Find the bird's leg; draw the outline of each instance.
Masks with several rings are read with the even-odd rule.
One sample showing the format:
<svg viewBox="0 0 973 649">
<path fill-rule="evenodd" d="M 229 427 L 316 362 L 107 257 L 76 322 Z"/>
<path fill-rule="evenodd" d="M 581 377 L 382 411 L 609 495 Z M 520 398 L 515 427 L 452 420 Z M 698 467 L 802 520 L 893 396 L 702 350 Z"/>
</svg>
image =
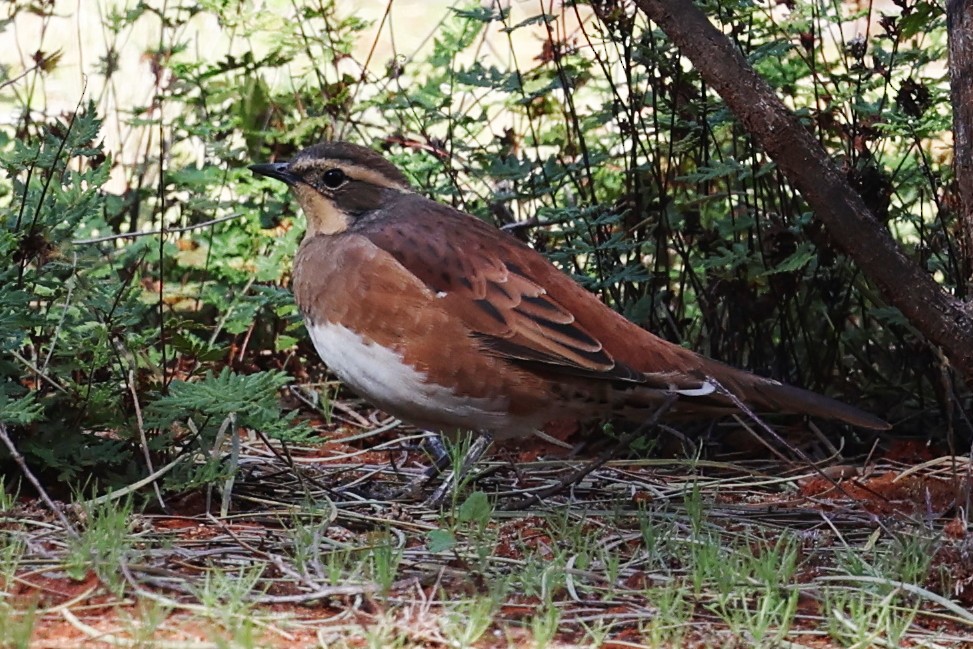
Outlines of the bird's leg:
<svg viewBox="0 0 973 649">
<path fill-rule="evenodd" d="M 443 443 L 442 437 L 437 433 L 433 433 L 423 438 L 420 446 L 427 454 L 433 460 L 433 464 L 424 472 L 424 476 L 429 479 L 436 477 L 444 471 L 451 461 L 450 455 Z"/>
<path fill-rule="evenodd" d="M 455 495 L 461 485 L 466 478 L 470 470 L 481 457 L 486 453 L 494 440 L 489 433 L 482 432 L 477 434 L 462 456 L 459 468 L 451 471 L 436 490 L 426 499 L 424 504 L 431 507 L 440 507 L 448 495 Z"/>
<path fill-rule="evenodd" d="M 426 469 L 418 477 L 411 480 L 403 487 L 392 492 L 392 498 L 398 500 L 415 500 L 424 487 L 432 480 L 442 474 L 451 461 L 450 455 L 443 443 L 442 437 L 437 433 L 430 431 L 426 431 L 427 433 L 420 442 L 419 447 L 432 461 L 431 465 Z"/>
<path fill-rule="evenodd" d="M 412 480 L 404 487 L 396 492 L 394 498 L 399 499 L 415 500 L 422 489 L 431 481 L 444 473 L 451 463 L 459 459 L 444 446 L 442 437 L 435 433 L 431 433 L 422 439 L 419 446 L 432 460 L 432 464 L 417 478 Z M 478 434 L 463 454 L 462 465 L 458 472 L 451 472 L 443 483 L 425 503 L 430 504 L 440 504 L 442 499 L 449 490 L 450 483 L 454 481 L 460 483 L 472 467 L 484 454 L 492 441 L 492 437 L 487 433 Z"/>
</svg>

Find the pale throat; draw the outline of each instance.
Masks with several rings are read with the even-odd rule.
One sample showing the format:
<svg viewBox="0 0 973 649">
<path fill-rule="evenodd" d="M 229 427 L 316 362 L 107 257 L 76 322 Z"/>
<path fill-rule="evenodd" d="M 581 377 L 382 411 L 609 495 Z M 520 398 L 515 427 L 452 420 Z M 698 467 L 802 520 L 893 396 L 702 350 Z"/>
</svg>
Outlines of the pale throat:
<svg viewBox="0 0 973 649">
<path fill-rule="evenodd" d="M 350 224 L 350 218 L 348 214 L 338 209 L 334 203 L 313 189 L 302 184 L 298 184 L 292 188 L 306 217 L 307 227 L 305 238 L 309 238 L 319 234 L 326 235 L 333 235 L 347 230 Z"/>
</svg>

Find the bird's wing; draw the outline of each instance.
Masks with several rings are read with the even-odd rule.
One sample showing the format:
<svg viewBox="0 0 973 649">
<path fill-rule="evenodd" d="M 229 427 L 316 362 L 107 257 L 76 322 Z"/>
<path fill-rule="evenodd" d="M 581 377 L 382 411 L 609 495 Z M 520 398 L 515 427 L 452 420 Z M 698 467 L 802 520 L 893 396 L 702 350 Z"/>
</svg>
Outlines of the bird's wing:
<svg viewBox="0 0 973 649">
<path fill-rule="evenodd" d="M 422 281 L 442 302 L 442 307 L 463 321 L 471 332 L 492 353 L 553 372 L 687 390 L 703 388 L 704 380 L 676 373 L 647 374 L 616 360 L 593 333 L 580 323 L 572 309 L 594 308 L 614 314 L 591 294 L 583 291 L 535 251 L 471 216 L 416 196 L 407 198 L 412 204 L 389 208 L 388 212 L 356 229 Z M 407 213 L 407 219 L 394 216 Z"/>
<path fill-rule="evenodd" d="M 694 398 L 693 408 L 712 406 L 721 412 L 734 408 L 733 400 L 722 394 L 717 385 L 758 409 L 780 410 L 839 419 L 864 428 L 885 429 L 889 425 L 880 419 L 828 397 L 770 380 L 701 356 L 655 336 L 621 317 L 548 262 L 542 255 L 471 216 L 414 195 L 404 208 L 393 206 L 373 220 L 368 220 L 356 229 L 423 282 L 449 313 L 464 322 L 468 330 L 492 353 L 547 372 L 600 379 L 677 392 Z M 647 394 L 633 390 L 632 397 Z M 612 352 L 628 360 L 620 362 Z"/>
</svg>

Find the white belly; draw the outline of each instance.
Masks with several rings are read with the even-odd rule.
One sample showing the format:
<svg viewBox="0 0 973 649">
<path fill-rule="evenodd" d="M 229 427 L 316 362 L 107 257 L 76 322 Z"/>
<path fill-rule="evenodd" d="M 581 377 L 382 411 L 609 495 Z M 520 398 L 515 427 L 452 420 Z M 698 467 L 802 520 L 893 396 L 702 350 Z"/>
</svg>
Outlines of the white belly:
<svg viewBox="0 0 973 649">
<path fill-rule="evenodd" d="M 351 389 L 377 406 L 397 417 L 424 427 L 441 429 L 453 427 L 475 430 L 492 430 L 503 425 L 506 418 L 506 400 L 468 397 L 456 394 L 448 387 L 428 382 L 428 377 L 407 363 L 393 350 L 368 341 L 353 331 L 339 324 L 330 323 L 306 324 L 316 351 L 331 371 Z"/>
</svg>

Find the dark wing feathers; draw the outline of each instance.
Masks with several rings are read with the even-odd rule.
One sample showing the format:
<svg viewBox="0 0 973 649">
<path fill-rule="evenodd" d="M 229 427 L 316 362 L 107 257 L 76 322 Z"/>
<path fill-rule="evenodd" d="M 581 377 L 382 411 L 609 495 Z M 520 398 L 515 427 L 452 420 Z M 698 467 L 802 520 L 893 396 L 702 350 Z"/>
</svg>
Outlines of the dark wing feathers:
<svg viewBox="0 0 973 649">
<path fill-rule="evenodd" d="M 463 319 L 473 334 L 493 353 L 518 361 L 542 365 L 546 370 L 630 382 L 645 382 L 644 374 L 614 360 L 599 341 L 577 321 L 574 315 L 539 285 L 530 279 L 517 259 L 533 252 L 474 218 L 438 204 L 415 197 L 413 201 L 421 201 L 421 209 L 412 210 L 408 225 L 400 222 L 393 216 L 371 220 L 356 232 L 367 237 L 419 278 L 444 301 L 444 306 Z M 402 213 L 391 208 L 389 213 Z"/>
</svg>

